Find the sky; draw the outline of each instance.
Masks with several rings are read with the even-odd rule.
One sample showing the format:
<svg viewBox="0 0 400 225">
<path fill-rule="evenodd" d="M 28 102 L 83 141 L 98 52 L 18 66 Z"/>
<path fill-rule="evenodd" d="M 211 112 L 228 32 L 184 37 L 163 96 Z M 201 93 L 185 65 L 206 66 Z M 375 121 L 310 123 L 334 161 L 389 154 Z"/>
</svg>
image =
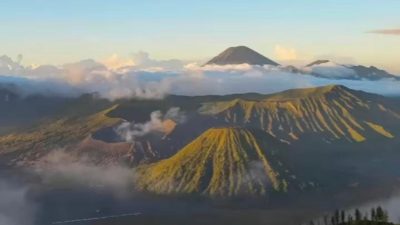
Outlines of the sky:
<svg viewBox="0 0 400 225">
<path fill-rule="evenodd" d="M 300 65 L 316 59 L 328 58 L 338 62 L 379 66 L 391 72 L 400 74 L 400 0 L 277 0 L 273 1 L 261 0 L 244 1 L 230 0 L 213 1 L 209 0 L 195 1 L 171 0 L 166 1 L 156 0 L 137 1 L 133 0 L 115 0 L 111 1 L 89 0 L 0 0 L 0 54 L 16 58 L 19 54 L 23 55 L 23 64 L 63 64 L 89 58 L 104 61 L 114 56 L 125 57 L 140 51 L 148 52 L 155 59 L 207 60 L 230 46 L 245 45 L 254 49 L 272 59 L 282 63 Z"/>
</svg>

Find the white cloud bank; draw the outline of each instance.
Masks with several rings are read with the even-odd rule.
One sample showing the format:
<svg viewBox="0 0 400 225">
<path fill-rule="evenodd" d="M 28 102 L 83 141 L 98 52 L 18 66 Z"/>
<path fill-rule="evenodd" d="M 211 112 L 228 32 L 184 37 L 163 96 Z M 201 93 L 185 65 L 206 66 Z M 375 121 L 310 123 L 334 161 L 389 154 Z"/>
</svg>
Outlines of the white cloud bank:
<svg viewBox="0 0 400 225">
<path fill-rule="evenodd" d="M 254 66 L 246 64 L 221 66 L 213 65 L 201 66 L 197 63 L 189 63 L 176 60 L 168 60 L 162 61 L 151 59 L 147 53 L 140 52 L 129 59 L 121 59 L 116 56 L 112 57 L 108 62 L 101 63 L 90 59 L 59 66 L 45 65 L 34 67 L 21 65 L 20 60 L 13 60 L 6 56 L 0 57 L 0 87 L 11 86 L 26 95 L 33 94 L 46 94 L 68 96 L 75 96 L 85 93 L 97 93 L 103 98 L 115 99 L 127 97 L 146 98 L 161 98 L 167 94 L 195 95 L 243 93 L 248 92 L 270 93 L 293 88 L 300 88 L 333 84 L 341 84 L 356 89 L 387 95 L 400 95 L 400 82 L 392 79 L 384 79 L 377 81 L 328 79 L 290 72 L 280 67 L 268 66 Z M 337 78 L 349 71 L 339 71 L 334 67 L 329 67 L 329 72 Z"/>
</svg>

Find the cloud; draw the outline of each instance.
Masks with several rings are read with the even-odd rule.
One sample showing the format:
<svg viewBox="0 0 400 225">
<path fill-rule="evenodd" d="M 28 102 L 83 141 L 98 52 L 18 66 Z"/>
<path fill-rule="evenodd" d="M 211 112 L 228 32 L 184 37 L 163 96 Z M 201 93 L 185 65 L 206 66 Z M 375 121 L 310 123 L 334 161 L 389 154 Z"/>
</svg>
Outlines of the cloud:
<svg viewBox="0 0 400 225">
<path fill-rule="evenodd" d="M 240 65 L 234 65 L 207 67 L 198 67 L 192 66 L 190 70 L 184 72 L 188 75 L 176 78 L 169 84 L 170 88 L 175 94 L 186 95 L 192 95 L 227 94 L 253 92 L 268 93 L 279 91 L 301 86 L 311 86 L 306 77 L 299 74 L 291 73 L 282 71 L 280 68 L 271 66 L 253 66 L 245 64 Z M 196 71 L 192 77 L 192 71 Z"/>
<path fill-rule="evenodd" d="M 112 69 L 114 70 L 119 68 L 126 67 L 134 66 L 135 64 L 135 62 L 131 59 L 127 58 L 123 58 L 119 56 L 116 54 L 112 54 L 111 56 L 104 60 L 103 59 L 103 63 L 107 68 Z"/>
<path fill-rule="evenodd" d="M 298 55 L 296 50 L 292 48 L 288 48 L 280 45 L 276 45 L 275 48 L 275 57 L 279 60 L 288 61 L 292 60 L 296 60 L 298 59 Z"/>
<path fill-rule="evenodd" d="M 128 70 L 124 72 L 117 72 L 109 69 L 104 65 L 91 59 L 84 60 L 59 66 L 45 65 L 34 68 L 30 67 L 24 67 L 8 57 L 1 57 L 0 63 L 0 87 L 13 86 L 13 89 L 18 91 L 23 95 L 39 94 L 50 95 L 74 97 L 78 96 L 84 93 L 97 93 L 104 98 L 114 99 L 126 97 L 151 98 L 162 98 L 165 92 L 159 84 L 155 84 L 150 80 L 145 81 L 140 79 L 145 75 L 144 71 Z"/>
<path fill-rule="evenodd" d="M 400 29 L 380 29 L 376 30 L 372 30 L 367 32 L 368 33 L 380 34 L 387 35 L 400 35 Z"/>
<path fill-rule="evenodd" d="M 242 72 L 246 71 L 251 70 L 253 66 L 248 64 L 239 64 L 225 65 L 209 64 L 202 66 L 196 63 L 192 63 L 185 66 L 185 68 L 187 71 L 200 72 L 208 72 L 206 71 L 215 72 L 233 72 L 242 71 Z"/>
<path fill-rule="evenodd" d="M 26 67 L 8 57 L 0 57 L 0 73 L 0 87 L 12 88 L 23 95 L 39 94 L 75 97 L 85 93 L 97 93 L 101 97 L 113 100 L 121 98 L 162 98 L 168 94 L 191 95 L 230 94 L 234 93 L 257 92 L 266 94 L 293 88 L 300 88 L 337 83 L 367 91 L 384 94 L 393 94 L 400 95 L 400 88 L 399 81 L 388 79 L 378 81 L 348 81 L 338 80 L 349 76 L 350 71 L 335 66 L 319 68 L 325 72 L 329 78 L 333 76 L 336 80 L 291 72 L 281 67 L 269 66 L 260 66 L 244 64 L 236 65 L 208 65 L 204 67 L 197 63 L 190 63 L 183 65 L 182 61 L 178 63 L 174 60 L 159 61 L 151 59 L 146 52 L 135 55 L 135 65 L 116 69 L 108 67 L 102 63 L 89 59 L 58 66 L 46 65 L 35 67 Z"/>
<path fill-rule="evenodd" d="M 127 122 L 123 122 L 122 124 L 115 128 L 116 133 L 121 137 L 124 141 L 134 143 L 138 137 L 142 137 L 150 133 L 155 132 L 159 132 L 165 134 L 170 132 L 174 128 L 176 123 L 183 123 L 186 119 L 185 113 L 180 111 L 180 108 L 176 107 L 171 108 L 163 115 L 161 111 L 155 111 L 150 114 L 150 120 L 144 123 Z"/>
<path fill-rule="evenodd" d="M 175 94 L 190 95 L 225 94 L 242 93 L 255 92 L 267 94 L 294 88 L 303 88 L 335 84 L 344 85 L 357 90 L 362 90 L 374 93 L 389 95 L 400 95 L 400 81 L 392 79 L 383 79 L 375 81 L 362 80 L 335 79 L 320 77 L 316 77 L 311 75 L 288 72 L 279 67 L 268 66 L 230 65 L 217 67 L 217 69 L 197 67 L 192 65 L 190 70 L 185 72 L 192 75 L 191 71 L 196 71 L 194 76 L 183 76 L 175 78 L 169 85 L 169 89 Z M 345 68 L 332 66 L 325 69 L 332 74 L 337 75 L 341 73 L 353 73 Z"/>
<path fill-rule="evenodd" d="M 18 60 L 14 60 L 6 56 L 0 57 L 0 87 L 13 86 L 13 90 L 18 90 L 23 95 L 39 94 L 75 97 L 85 93 L 98 93 L 101 97 L 113 100 L 126 97 L 147 98 L 162 98 L 168 91 L 164 83 L 160 82 L 161 78 L 165 78 L 177 75 L 184 68 L 184 62 L 177 60 L 152 60 L 147 53 L 141 52 L 132 55 L 130 60 L 126 61 L 122 60 L 117 56 L 111 57 L 108 62 L 109 67 L 105 64 L 89 59 L 57 66 L 51 65 L 43 65 L 35 67 L 30 66 L 24 67 Z"/>
<path fill-rule="evenodd" d="M 34 172 L 41 177 L 41 182 L 45 185 L 50 186 L 87 187 L 85 188 L 101 189 L 111 191 L 117 195 L 124 195 L 132 190 L 134 178 L 134 170 L 127 167 L 112 165 L 101 166 L 91 163 L 90 159 L 83 157 L 75 157 L 61 149 L 52 151 L 47 155 L 41 158 L 34 166 Z"/>
<path fill-rule="evenodd" d="M 303 68 L 303 71 L 308 73 L 317 74 L 322 77 L 331 78 L 329 79 L 336 78 L 357 78 L 358 76 L 356 72 L 352 69 L 342 65 L 329 61 L 329 62 L 324 63 Z"/>
<path fill-rule="evenodd" d="M 137 70 L 153 72 L 162 71 L 176 71 L 180 70 L 184 67 L 187 62 L 175 59 L 167 60 L 160 60 L 152 59 L 147 52 L 140 51 L 136 53 L 131 54 L 129 57 L 125 58 L 119 57 L 118 55 L 114 54 L 104 61 L 104 64 L 109 68 L 119 72 Z"/>
<path fill-rule="evenodd" d="M 7 74 L 16 73 L 20 73 L 24 71 L 24 68 L 20 63 L 22 59 L 22 56 L 18 57 L 16 61 L 15 61 L 11 58 L 9 56 L 3 55 L 4 56 L 0 56 L 0 74 Z"/>
<path fill-rule="evenodd" d="M 12 184 L 3 180 L 0 180 L 0 224 L 9 225 L 32 225 L 34 220 L 34 216 L 36 208 L 36 205 L 27 198 L 28 191 L 28 187 L 23 187 Z"/>
</svg>

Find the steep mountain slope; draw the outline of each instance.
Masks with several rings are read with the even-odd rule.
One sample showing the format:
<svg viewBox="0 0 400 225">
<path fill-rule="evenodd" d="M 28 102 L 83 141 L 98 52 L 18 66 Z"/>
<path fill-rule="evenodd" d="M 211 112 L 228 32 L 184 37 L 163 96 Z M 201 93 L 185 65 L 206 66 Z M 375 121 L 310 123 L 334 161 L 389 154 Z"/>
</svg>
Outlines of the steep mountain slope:
<svg viewBox="0 0 400 225">
<path fill-rule="evenodd" d="M 362 80 L 378 80 L 387 78 L 399 80 L 400 77 L 389 73 L 387 71 L 379 69 L 373 66 L 368 67 L 361 65 L 347 65 L 335 63 L 328 60 L 318 60 L 311 63 L 300 70 L 304 73 L 308 73 L 315 76 L 324 78 L 333 79 L 339 79 Z"/>
<path fill-rule="evenodd" d="M 398 106 L 381 96 L 353 90 L 347 88 L 343 86 L 332 85 L 317 88 L 297 89 L 287 91 L 266 97 L 262 100 L 246 100 L 238 99 L 227 101 L 205 103 L 199 111 L 203 114 L 212 116 L 221 121 L 239 126 L 255 127 L 260 128 L 277 137 L 291 142 L 299 140 L 303 137 L 311 136 L 316 140 L 323 140 L 328 143 L 337 140 L 345 140 L 353 142 L 361 142 L 371 138 L 393 138 L 399 133 L 400 117 L 400 111 Z"/>
<path fill-rule="evenodd" d="M 46 154 L 53 149 L 67 146 L 75 143 L 75 144 L 89 136 L 93 132 L 103 127 L 114 125 L 120 122 L 121 120 L 117 118 L 111 118 L 106 115 L 109 111 L 113 110 L 115 106 L 111 107 L 96 113 L 81 112 L 77 114 L 70 115 L 56 120 L 51 120 L 41 125 L 33 127 L 25 131 L 16 132 L 6 135 L 0 137 L 0 155 L 5 156 L 10 156 L 12 162 L 25 163 L 37 159 Z"/>
<path fill-rule="evenodd" d="M 200 193 L 207 196 L 218 197 L 229 197 L 245 195 L 265 195 L 270 191 L 286 191 L 291 188 L 292 182 L 296 183 L 296 176 L 287 169 L 279 159 L 279 153 L 283 144 L 278 142 L 272 137 L 262 131 L 232 127 L 228 128 L 212 128 L 208 130 L 186 146 L 172 157 L 153 164 L 139 167 L 136 171 L 137 175 L 136 183 L 139 189 L 160 194 L 185 194 Z"/>
<path fill-rule="evenodd" d="M 279 64 L 273 61 L 253 50 L 245 46 L 239 46 L 235 47 L 231 47 L 227 49 L 206 63 L 206 65 L 210 65 L 214 64 L 219 65 L 240 64 L 261 65 L 269 65 L 278 66 Z"/>
</svg>

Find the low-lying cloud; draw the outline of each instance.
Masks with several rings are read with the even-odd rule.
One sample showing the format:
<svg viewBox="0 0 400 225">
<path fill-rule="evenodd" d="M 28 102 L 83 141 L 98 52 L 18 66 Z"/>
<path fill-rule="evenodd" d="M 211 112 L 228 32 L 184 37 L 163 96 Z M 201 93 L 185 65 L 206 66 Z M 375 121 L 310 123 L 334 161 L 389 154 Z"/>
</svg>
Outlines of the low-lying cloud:
<svg viewBox="0 0 400 225">
<path fill-rule="evenodd" d="M 41 177 L 42 181 L 45 185 L 55 186 L 59 186 L 63 187 L 68 186 L 83 187 L 97 189 L 103 189 L 111 191 L 117 195 L 122 195 L 129 192 L 132 190 L 134 178 L 134 170 L 130 168 L 118 165 L 95 165 L 88 159 L 84 157 L 74 157 L 73 155 L 69 154 L 63 150 L 56 150 L 51 152 L 40 160 L 34 167 L 36 173 Z"/>
<path fill-rule="evenodd" d="M 35 179 L 21 179 L 21 181 L 14 181 L 14 179 L 0 177 L 0 225 L 31 225 L 35 224 L 46 208 L 42 208 L 43 204 L 41 197 L 37 198 L 43 191 L 52 190 L 59 188 L 64 189 L 68 187 L 72 192 L 75 187 L 78 190 L 91 190 L 100 193 L 105 193 L 110 194 L 114 197 L 123 199 L 134 194 L 134 189 L 135 173 L 134 169 L 118 165 L 96 165 L 87 158 L 83 157 L 76 157 L 62 149 L 55 149 L 35 163 L 30 171 L 29 176 Z M 51 215 L 45 213 L 45 219 Z"/>
<path fill-rule="evenodd" d="M 144 123 L 127 122 L 123 122 L 122 124 L 115 128 L 116 133 L 126 142 L 134 143 L 137 138 L 142 137 L 150 133 L 155 132 L 159 132 L 165 134 L 170 132 L 174 127 L 176 123 L 182 123 L 186 120 L 186 116 L 184 112 L 180 111 L 180 108 L 176 107 L 171 108 L 164 114 L 160 111 L 155 111 L 150 114 L 150 120 Z"/>
<path fill-rule="evenodd" d="M 269 93 L 295 88 L 300 88 L 332 84 L 341 84 L 356 89 L 387 95 L 400 95 L 400 81 L 391 79 L 383 79 L 378 81 L 358 80 L 347 80 L 342 78 L 351 75 L 351 71 L 343 71 L 336 67 L 322 68 L 325 72 L 329 68 L 329 73 L 334 75 L 335 80 L 293 72 L 282 67 L 266 66 L 255 66 L 246 64 L 221 66 L 213 65 L 201 66 L 197 63 L 188 63 L 177 60 L 156 61 L 150 58 L 147 53 L 139 53 L 130 61 L 126 61 L 115 58 L 113 62 L 108 65 L 90 59 L 58 66 L 46 65 L 35 67 L 29 66 L 25 67 L 18 61 L 5 56 L 0 57 L 0 87 L 11 87 L 23 95 L 38 94 L 53 95 L 75 97 L 84 93 L 98 93 L 101 97 L 113 100 L 121 98 L 162 98 L 168 94 L 191 95 L 226 94 L 252 92 Z"/>
<path fill-rule="evenodd" d="M 28 199 L 28 187 L 22 187 L 0 179 L 0 224 L 5 225 L 31 225 L 33 224 L 36 207 L 34 203 Z"/>
</svg>

